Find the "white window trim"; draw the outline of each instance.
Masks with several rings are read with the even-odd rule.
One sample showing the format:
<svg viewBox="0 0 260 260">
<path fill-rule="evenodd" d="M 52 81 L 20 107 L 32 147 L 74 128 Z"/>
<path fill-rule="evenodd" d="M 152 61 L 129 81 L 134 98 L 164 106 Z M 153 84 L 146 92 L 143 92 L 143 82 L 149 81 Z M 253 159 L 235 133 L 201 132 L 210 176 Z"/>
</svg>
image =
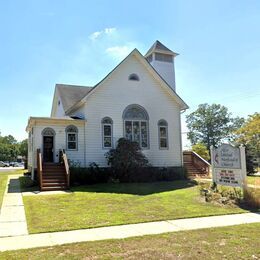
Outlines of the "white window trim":
<svg viewBox="0 0 260 260">
<path fill-rule="evenodd" d="M 78 129 L 77 127 L 73 125 L 68 125 L 70 126 L 67 126 L 65 130 L 66 136 L 66 150 L 69 151 L 77 151 L 78 149 Z M 69 141 L 68 135 L 70 134 L 75 134 L 75 141 Z M 76 146 L 76 148 L 74 149 L 69 148 L 69 142 L 75 142 Z M 71 128 L 69 127 L 72 127 L 76 130 L 74 131 L 67 131 L 67 129 Z"/>
<path fill-rule="evenodd" d="M 113 148 L 113 125 L 112 123 L 108 124 L 110 123 L 102 123 L 102 148 L 105 149 L 109 149 Z M 111 130 L 111 134 L 110 136 L 106 135 L 105 136 L 105 132 L 104 130 L 105 126 L 110 126 Z M 104 141 L 105 137 L 110 137 L 111 139 L 111 146 L 105 146 L 105 142 Z"/>
<path fill-rule="evenodd" d="M 159 149 L 162 150 L 168 150 L 169 148 L 169 144 L 168 129 L 168 124 L 166 120 L 159 120 L 158 123 L 158 139 Z M 161 128 L 165 128 L 166 130 L 166 137 L 161 137 L 160 127 Z M 167 146 L 165 147 L 161 147 L 161 139 L 165 139 L 166 141 Z M 165 125 L 160 125 L 160 122 L 163 121 L 167 124 Z"/>
<path fill-rule="evenodd" d="M 77 151 L 78 149 L 78 136 L 77 132 L 66 132 L 66 147 L 67 149 L 65 150 L 72 151 Z M 70 134 L 74 134 L 75 136 L 75 141 L 69 141 L 68 135 Z M 73 142 L 74 142 L 75 142 L 76 146 L 76 148 L 74 149 L 69 148 L 69 145 L 68 144 Z"/>
</svg>

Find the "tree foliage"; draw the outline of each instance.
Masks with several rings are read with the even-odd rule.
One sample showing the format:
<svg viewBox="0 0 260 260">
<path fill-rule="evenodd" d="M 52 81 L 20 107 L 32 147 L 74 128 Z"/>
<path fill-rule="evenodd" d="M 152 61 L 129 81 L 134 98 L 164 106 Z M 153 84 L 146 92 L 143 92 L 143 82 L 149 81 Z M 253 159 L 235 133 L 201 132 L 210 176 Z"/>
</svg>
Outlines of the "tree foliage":
<svg viewBox="0 0 260 260">
<path fill-rule="evenodd" d="M 19 142 L 11 135 L 3 136 L 2 137 L 0 132 L 0 134 L 0 160 L 3 161 L 16 161 L 18 155 L 25 156 L 26 158 L 27 154 L 27 139 L 22 141 L 23 142 Z"/>
<path fill-rule="evenodd" d="M 27 157 L 28 153 L 28 139 L 26 139 L 22 141 L 19 143 L 19 155 L 24 156 L 22 157 Z"/>
<path fill-rule="evenodd" d="M 191 142 L 192 146 L 198 143 L 204 143 L 207 147 L 208 151 L 212 144 L 215 148 L 222 140 L 229 140 L 234 138 L 234 131 L 240 127 L 244 121 L 244 119 L 239 117 L 233 118 L 226 107 L 219 104 L 214 104 L 210 105 L 206 103 L 199 105 L 197 110 L 193 112 L 186 117 L 187 126 L 189 130 L 188 134 L 188 138 Z"/>
<path fill-rule="evenodd" d="M 196 152 L 198 154 L 207 161 L 211 160 L 210 159 L 209 151 L 208 150 L 206 145 L 202 143 L 198 143 L 192 146 L 192 151 Z"/>
<path fill-rule="evenodd" d="M 124 138 L 120 138 L 117 145 L 116 149 L 112 149 L 105 155 L 107 159 L 108 165 L 110 165 L 115 174 L 115 178 L 119 179 L 121 181 L 127 180 L 130 174 L 137 169 L 141 167 L 144 167 L 148 165 L 148 161 L 144 154 L 143 154 L 139 145 L 137 142 L 133 142 L 128 140 Z"/>
<path fill-rule="evenodd" d="M 248 118 L 242 126 L 242 127 L 238 129 L 235 133 L 238 137 L 234 141 L 238 144 L 242 144 L 246 147 L 247 163 L 247 167 L 249 171 L 253 172 L 252 167 L 252 163 L 253 159 L 255 159 L 258 161 L 258 165 L 259 167 L 260 155 L 260 113 L 256 113 L 254 114 L 249 116 Z"/>
</svg>

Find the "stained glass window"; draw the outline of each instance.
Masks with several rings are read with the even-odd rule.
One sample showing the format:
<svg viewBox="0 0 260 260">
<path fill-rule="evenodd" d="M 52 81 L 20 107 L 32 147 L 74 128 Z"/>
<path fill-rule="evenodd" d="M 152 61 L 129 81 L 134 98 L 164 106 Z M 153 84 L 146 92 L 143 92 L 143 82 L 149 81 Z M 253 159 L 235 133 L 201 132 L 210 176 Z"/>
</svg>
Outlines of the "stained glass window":
<svg viewBox="0 0 260 260">
<path fill-rule="evenodd" d="M 148 131 L 148 123 L 149 118 L 147 113 L 143 107 L 136 105 L 132 105 L 128 107 L 124 111 L 123 115 L 124 123 L 124 129 L 125 137 L 129 140 L 134 141 L 139 143 L 140 147 L 144 148 L 148 148 L 148 142 L 149 144 L 148 136 L 149 138 Z"/>
</svg>

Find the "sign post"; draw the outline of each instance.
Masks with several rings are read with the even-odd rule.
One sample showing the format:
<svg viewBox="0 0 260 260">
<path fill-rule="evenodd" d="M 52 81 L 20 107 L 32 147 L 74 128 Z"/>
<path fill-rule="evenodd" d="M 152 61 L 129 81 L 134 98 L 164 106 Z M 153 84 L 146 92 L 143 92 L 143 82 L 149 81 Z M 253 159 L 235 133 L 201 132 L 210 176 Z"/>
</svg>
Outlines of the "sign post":
<svg viewBox="0 0 260 260">
<path fill-rule="evenodd" d="M 211 152 L 212 172 L 213 182 L 217 184 L 228 186 L 237 187 L 243 187 L 245 182 L 246 176 L 245 148 L 242 145 L 238 148 L 232 146 L 228 144 L 221 144 L 218 148 L 214 148 L 211 145 Z"/>
</svg>

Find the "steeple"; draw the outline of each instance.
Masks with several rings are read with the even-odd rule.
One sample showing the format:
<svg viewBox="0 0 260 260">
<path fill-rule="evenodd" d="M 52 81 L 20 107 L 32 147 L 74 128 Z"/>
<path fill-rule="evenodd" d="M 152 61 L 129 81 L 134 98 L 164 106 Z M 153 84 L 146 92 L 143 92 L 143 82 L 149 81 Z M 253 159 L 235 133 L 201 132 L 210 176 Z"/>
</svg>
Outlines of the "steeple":
<svg viewBox="0 0 260 260">
<path fill-rule="evenodd" d="M 156 40 L 156 41 L 151 47 L 145 55 L 145 56 L 147 60 L 167 83 L 171 86 L 171 87 L 175 92 L 175 74 L 174 63 L 174 59 L 178 54 L 172 51 L 162 44 L 160 41 Z"/>
</svg>

